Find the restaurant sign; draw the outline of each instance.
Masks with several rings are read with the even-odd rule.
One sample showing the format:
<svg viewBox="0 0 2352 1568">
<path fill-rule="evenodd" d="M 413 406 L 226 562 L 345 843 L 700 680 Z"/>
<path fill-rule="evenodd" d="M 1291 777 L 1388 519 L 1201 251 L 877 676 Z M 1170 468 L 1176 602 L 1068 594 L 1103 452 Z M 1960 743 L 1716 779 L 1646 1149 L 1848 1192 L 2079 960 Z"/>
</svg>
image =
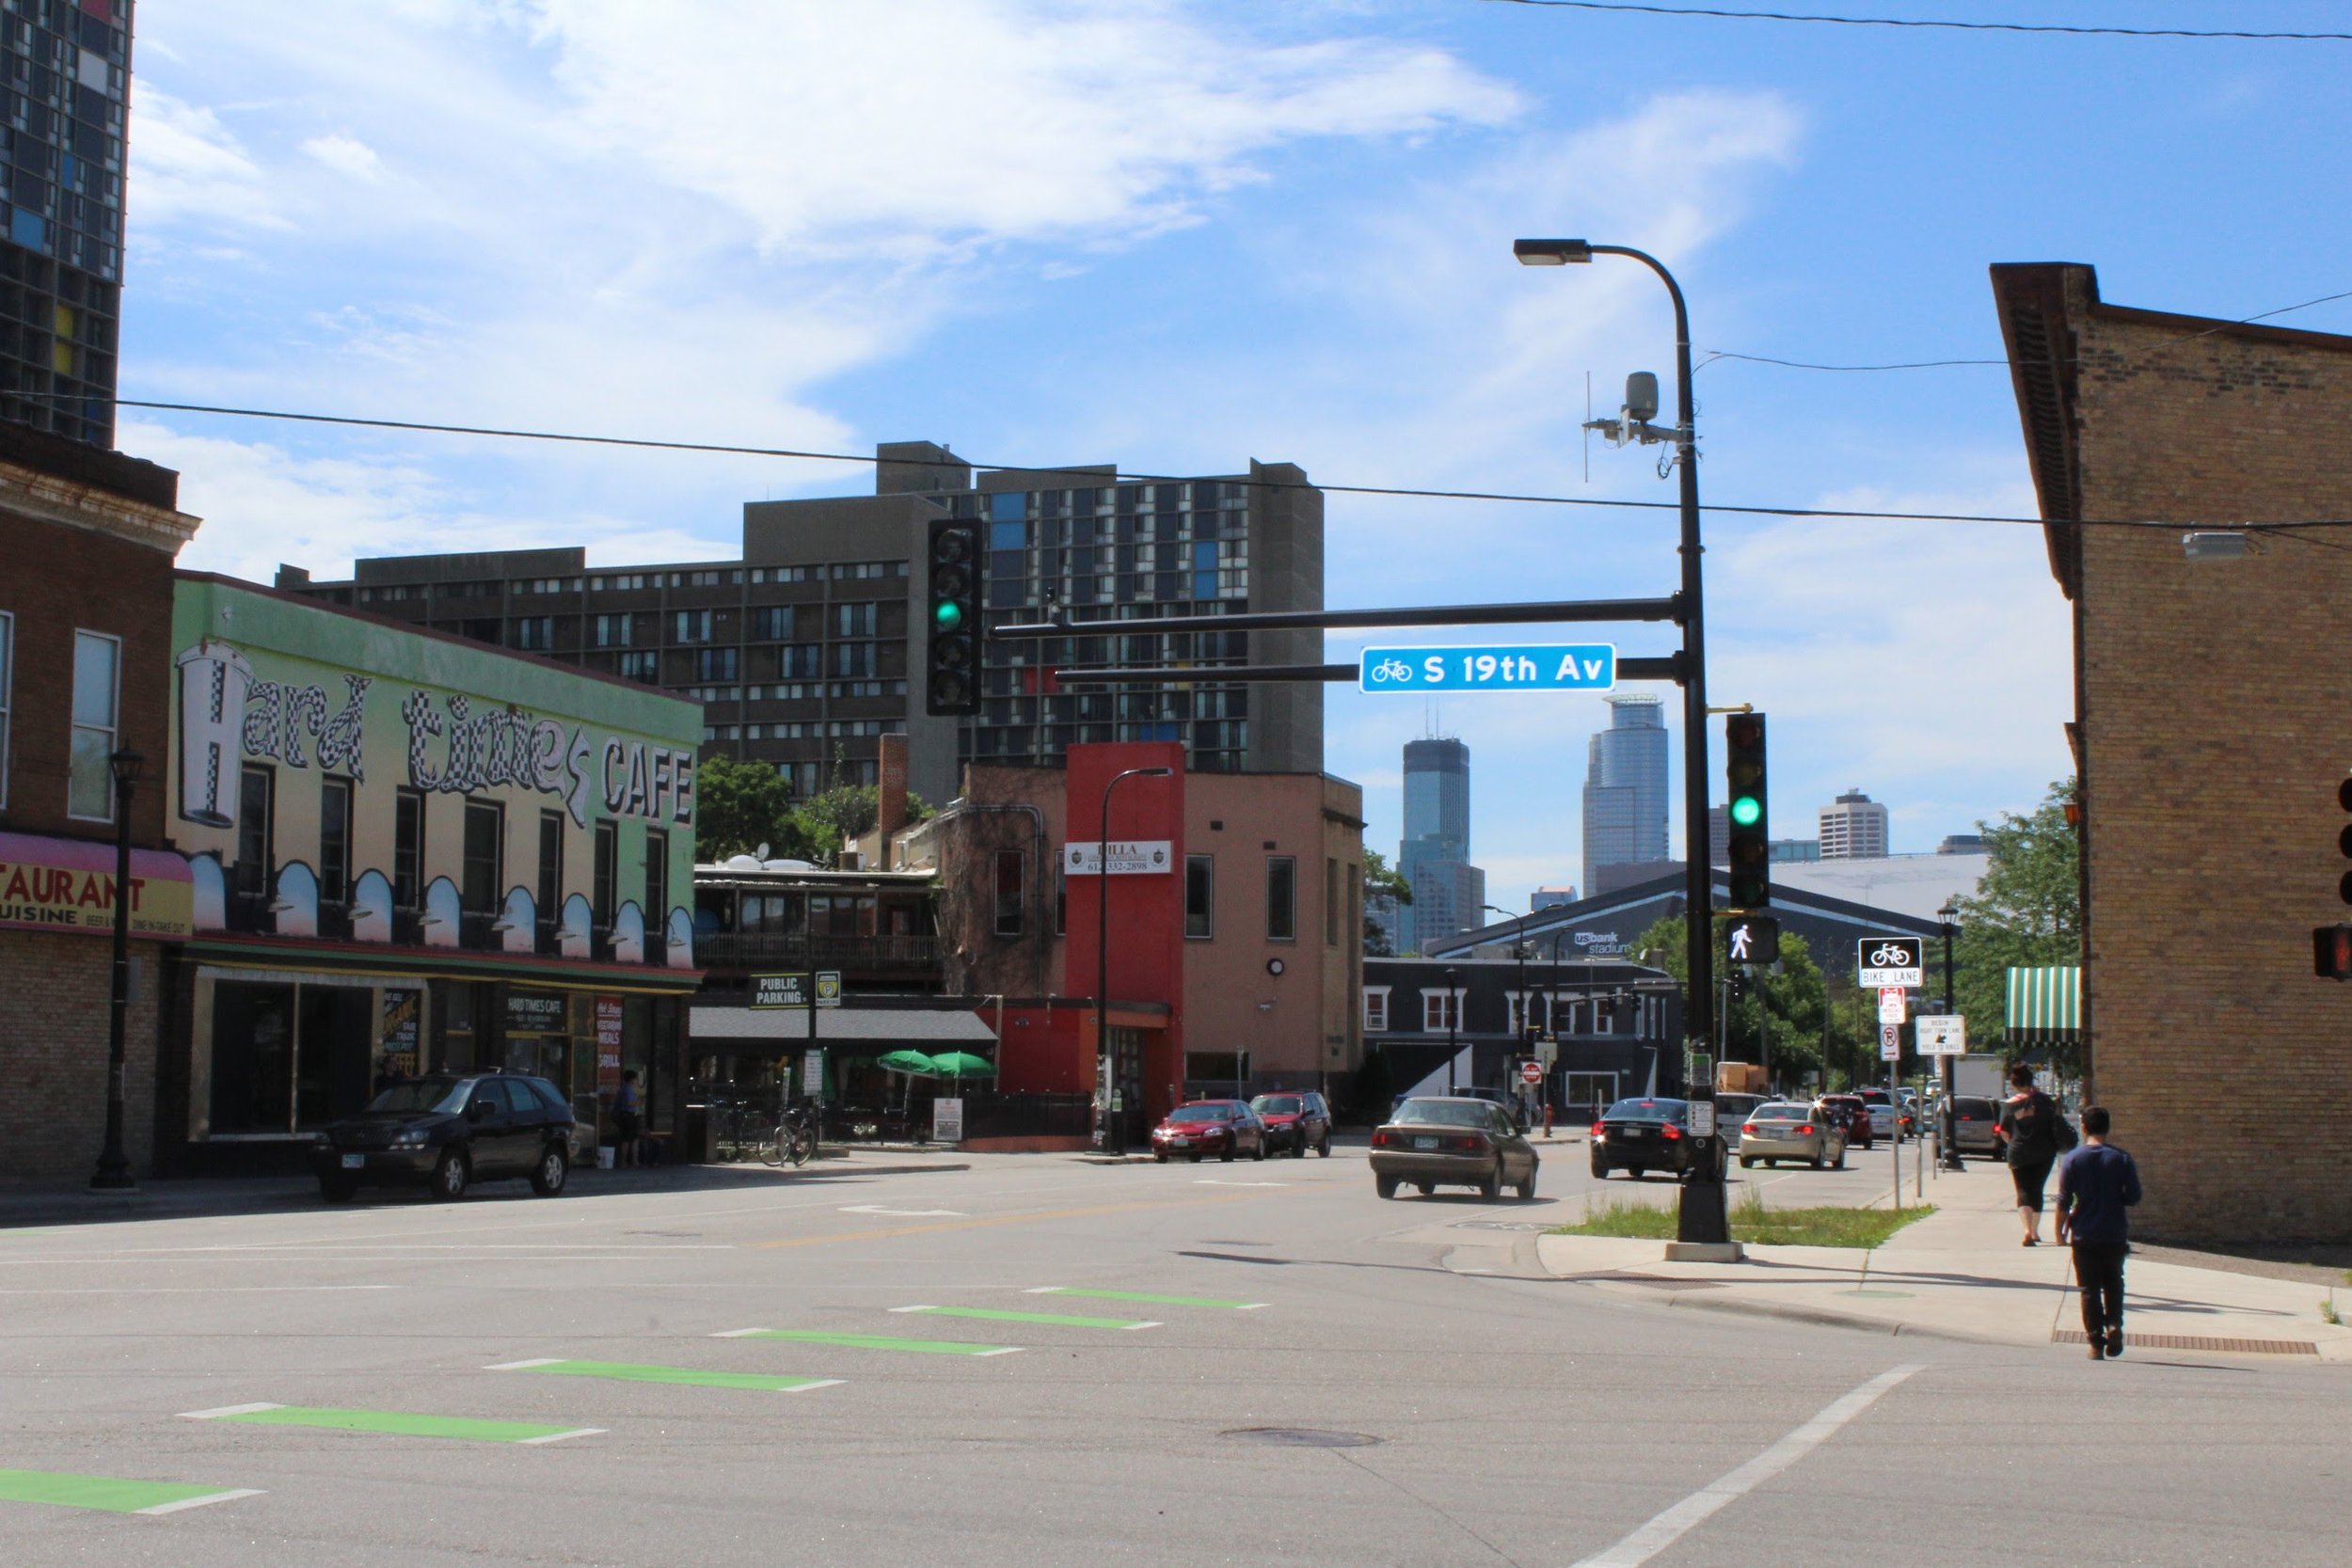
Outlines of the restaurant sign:
<svg viewBox="0 0 2352 1568">
<path fill-rule="evenodd" d="M 0 927 L 110 934 L 115 921 L 115 849 L 106 844 L 0 832 Z M 130 883 L 130 933 L 144 939 L 184 940 L 191 934 L 193 906 L 189 868 L 179 856 L 162 851 L 133 849 Z"/>
</svg>

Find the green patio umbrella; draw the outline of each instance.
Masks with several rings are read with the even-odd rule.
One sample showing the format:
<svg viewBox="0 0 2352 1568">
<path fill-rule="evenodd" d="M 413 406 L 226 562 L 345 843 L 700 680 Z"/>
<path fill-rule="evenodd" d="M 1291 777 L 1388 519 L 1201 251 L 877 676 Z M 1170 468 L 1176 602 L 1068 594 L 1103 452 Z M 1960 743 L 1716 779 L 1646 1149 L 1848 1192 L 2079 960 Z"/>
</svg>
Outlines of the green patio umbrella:
<svg viewBox="0 0 2352 1568">
<path fill-rule="evenodd" d="M 983 1057 L 961 1051 L 951 1051 L 940 1053 L 931 1058 L 939 1075 L 961 1079 L 965 1076 L 979 1077 L 993 1077 L 996 1071 L 994 1065 Z"/>
<path fill-rule="evenodd" d="M 878 1065 L 894 1071 L 920 1076 L 939 1076 L 942 1070 L 932 1058 L 921 1053 L 907 1049 L 899 1049 L 878 1057 Z"/>
</svg>

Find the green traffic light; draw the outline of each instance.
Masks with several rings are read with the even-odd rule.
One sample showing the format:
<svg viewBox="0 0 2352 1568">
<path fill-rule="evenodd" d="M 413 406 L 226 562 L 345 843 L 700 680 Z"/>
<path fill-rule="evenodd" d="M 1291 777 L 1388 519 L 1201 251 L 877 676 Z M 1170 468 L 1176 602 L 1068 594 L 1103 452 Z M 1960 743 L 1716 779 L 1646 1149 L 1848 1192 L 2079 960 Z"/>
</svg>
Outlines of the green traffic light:
<svg viewBox="0 0 2352 1568">
<path fill-rule="evenodd" d="M 1743 796 L 1731 801 L 1728 810 L 1730 821 L 1742 828 L 1755 826 L 1761 819 L 1763 813 L 1761 802 L 1753 796 Z"/>
<path fill-rule="evenodd" d="M 952 631 L 960 627 L 963 619 L 963 609 L 952 600 L 937 604 L 934 610 L 934 620 L 936 628 L 942 631 Z"/>
</svg>

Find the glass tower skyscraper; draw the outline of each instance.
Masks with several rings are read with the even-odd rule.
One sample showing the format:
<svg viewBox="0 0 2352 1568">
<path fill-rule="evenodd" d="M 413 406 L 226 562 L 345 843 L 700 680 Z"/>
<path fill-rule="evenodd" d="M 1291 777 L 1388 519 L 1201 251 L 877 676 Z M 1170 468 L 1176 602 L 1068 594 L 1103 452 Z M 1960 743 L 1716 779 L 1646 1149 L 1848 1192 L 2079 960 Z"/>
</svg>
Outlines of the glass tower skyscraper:
<svg viewBox="0 0 2352 1568">
<path fill-rule="evenodd" d="M 1588 770 L 1582 797 L 1582 841 L 1583 873 L 1588 894 L 1609 891 L 1617 880 L 1602 875 L 1607 867 L 1667 861 L 1669 857 L 1668 740 L 1661 700 L 1652 695 L 1611 696 L 1612 726 L 1591 736 L 1588 748 Z"/>
<path fill-rule="evenodd" d="M 1429 942 L 1482 924 L 1485 883 L 1483 871 L 1470 863 L 1470 752 L 1464 743 L 1449 736 L 1408 741 L 1404 750 L 1404 831 L 1397 866 L 1414 891 L 1414 904 L 1403 914 L 1411 933 L 1410 951 L 1426 951 Z"/>
</svg>

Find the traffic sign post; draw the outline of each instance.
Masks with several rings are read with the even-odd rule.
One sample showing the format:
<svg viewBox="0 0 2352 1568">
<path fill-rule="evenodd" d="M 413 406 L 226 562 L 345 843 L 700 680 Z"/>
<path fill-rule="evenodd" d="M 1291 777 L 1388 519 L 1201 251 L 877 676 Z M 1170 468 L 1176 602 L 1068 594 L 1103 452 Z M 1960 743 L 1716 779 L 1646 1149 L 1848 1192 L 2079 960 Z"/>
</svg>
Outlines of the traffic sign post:
<svg viewBox="0 0 2352 1568">
<path fill-rule="evenodd" d="M 1545 1074 L 1544 1064 L 1538 1060 L 1527 1060 L 1522 1063 L 1520 1069 L 1520 1077 L 1523 1084 L 1531 1087 L 1539 1086 L 1543 1082 Z"/>
<path fill-rule="evenodd" d="M 1616 656 L 1614 644 L 1531 644 L 1372 647 L 1364 650 L 1359 669 L 1359 689 L 1369 693 L 1403 693 L 1547 690 L 1611 690 L 1616 683 Z"/>
<path fill-rule="evenodd" d="M 1882 1022 L 1880 1040 L 1880 1053 L 1882 1059 L 1891 1064 L 1899 1062 L 1901 1032 L 1899 1022 Z"/>
<path fill-rule="evenodd" d="M 1921 989 L 1924 985 L 1924 939 L 1917 936 L 1886 936 L 1861 938 L 1857 945 L 1857 984 L 1866 989 L 1896 987 Z"/>
</svg>

